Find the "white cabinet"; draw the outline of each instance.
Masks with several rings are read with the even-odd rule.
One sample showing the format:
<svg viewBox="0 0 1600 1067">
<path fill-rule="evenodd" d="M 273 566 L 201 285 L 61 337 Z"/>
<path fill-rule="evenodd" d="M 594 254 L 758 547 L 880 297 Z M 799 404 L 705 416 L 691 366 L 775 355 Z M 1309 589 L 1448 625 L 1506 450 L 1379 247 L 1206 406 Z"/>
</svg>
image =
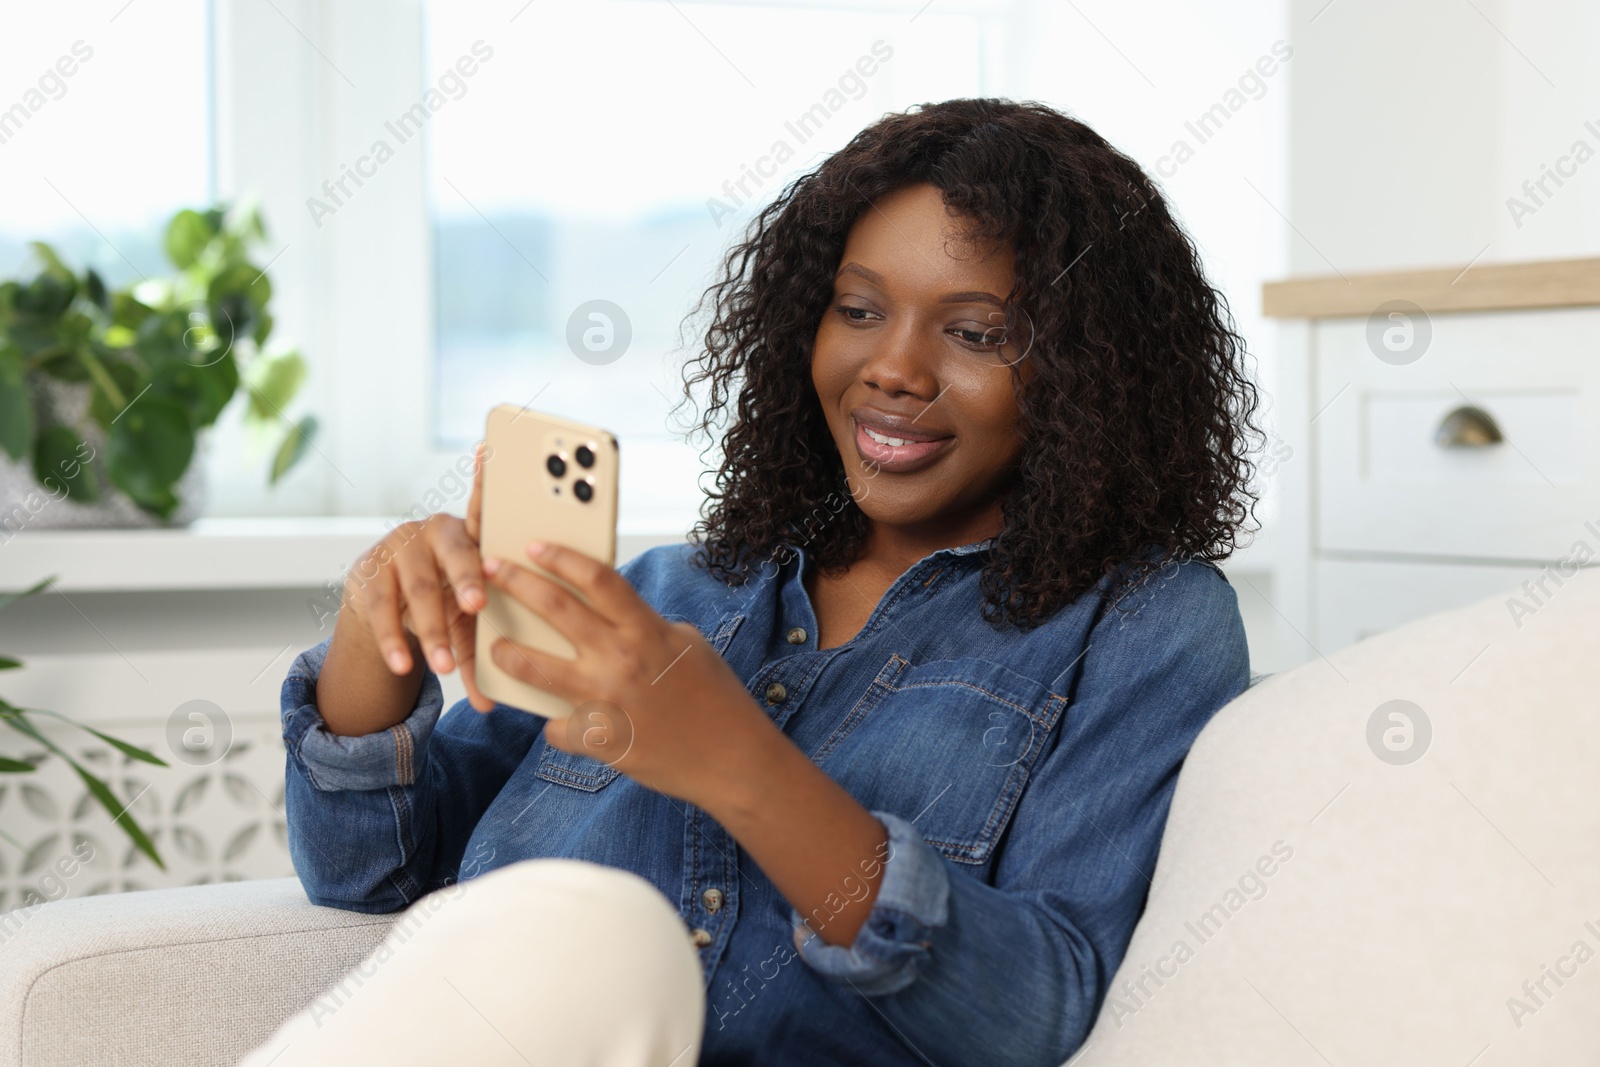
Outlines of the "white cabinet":
<svg viewBox="0 0 1600 1067">
<path fill-rule="evenodd" d="M 1600 260 L 1580 260 L 1275 283 L 1264 292 L 1267 314 L 1298 322 L 1285 334 L 1300 343 L 1284 351 L 1299 384 L 1283 433 L 1310 448 L 1310 462 L 1294 473 L 1310 482 L 1293 495 L 1280 562 L 1280 585 L 1302 590 L 1300 622 L 1310 655 L 1325 654 L 1404 622 L 1504 592 L 1507 597 L 1557 563 L 1600 561 Z"/>
<path fill-rule="evenodd" d="M 1600 514 L 1600 308 L 1443 314 L 1431 316 L 1431 343 L 1417 362 L 1392 366 L 1369 350 L 1364 321 L 1330 320 L 1317 325 L 1315 394 L 1321 413 L 1315 423 L 1318 547 L 1327 550 L 1481 559 L 1545 560 L 1559 558 Z M 1490 424 L 1503 440 L 1488 444 Z"/>
</svg>

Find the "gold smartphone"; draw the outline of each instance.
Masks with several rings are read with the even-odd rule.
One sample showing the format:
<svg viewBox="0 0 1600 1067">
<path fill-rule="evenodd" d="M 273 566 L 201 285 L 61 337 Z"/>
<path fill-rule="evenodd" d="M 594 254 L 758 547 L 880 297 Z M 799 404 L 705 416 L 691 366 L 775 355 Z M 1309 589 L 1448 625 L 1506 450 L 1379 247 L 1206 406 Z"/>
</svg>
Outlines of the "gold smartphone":
<svg viewBox="0 0 1600 1067">
<path fill-rule="evenodd" d="M 549 577 L 585 600 L 575 588 L 534 564 L 525 549 L 530 541 L 539 540 L 572 548 L 611 566 L 615 566 L 619 451 L 617 439 L 606 430 L 505 403 L 492 408 L 486 420 L 479 550 L 484 557 L 495 556 Z M 575 707 L 563 698 L 507 674 L 495 664 L 489 646 L 499 637 L 571 660 L 577 653 L 571 643 L 537 614 L 492 584 L 486 586 L 487 603 L 477 616 L 475 673 L 479 689 L 492 700 L 550 718 L 566 718 Z"/>
</svg>

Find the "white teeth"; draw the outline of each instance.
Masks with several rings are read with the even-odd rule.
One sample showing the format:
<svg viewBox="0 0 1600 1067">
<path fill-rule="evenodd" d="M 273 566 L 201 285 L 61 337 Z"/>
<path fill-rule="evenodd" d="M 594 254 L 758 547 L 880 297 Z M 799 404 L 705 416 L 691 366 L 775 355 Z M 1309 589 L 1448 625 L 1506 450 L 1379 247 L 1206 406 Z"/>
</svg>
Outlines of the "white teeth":
<svg viewBox="0 0 1600 1067">
<path fill-rule="evenodd" d="M 869 437 L 876 442 L 894 447 L 903 446 L 914 442 L 907 439 L 902 439 L 885 436 L 874 431 L 869 427 L 862 426 Z"/>
</svg>

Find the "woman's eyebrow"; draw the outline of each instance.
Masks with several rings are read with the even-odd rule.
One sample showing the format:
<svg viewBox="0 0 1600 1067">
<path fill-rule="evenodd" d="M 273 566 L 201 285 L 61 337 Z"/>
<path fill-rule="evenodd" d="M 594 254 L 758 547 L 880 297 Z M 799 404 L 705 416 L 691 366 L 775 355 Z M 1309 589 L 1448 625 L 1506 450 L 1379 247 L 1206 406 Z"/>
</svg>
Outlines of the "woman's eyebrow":
<svg viewBox="0 0 1600 1067">
<path fill-rule="evenodd" d="M 1004 301 L 993 294 L 983 291 L 961 291 L 947 294 L 939 298 L 938 303 L 962 303 L 977 302 L 988 303 L 1004 307 Z M 875 285 L 883 287 L 883 279 L 879 274 L 855 262 L 850 262 L 843 265 L 836 274 L 836 278 L 847 273 L 856 274 Z"/>
</svg>

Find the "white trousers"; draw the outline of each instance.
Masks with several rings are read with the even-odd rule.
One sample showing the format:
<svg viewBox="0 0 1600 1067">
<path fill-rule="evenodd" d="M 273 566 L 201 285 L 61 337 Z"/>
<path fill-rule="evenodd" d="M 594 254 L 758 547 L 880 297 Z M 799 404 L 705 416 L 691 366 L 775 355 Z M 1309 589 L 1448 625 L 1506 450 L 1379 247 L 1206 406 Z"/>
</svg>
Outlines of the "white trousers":
<svg viewBox="0 0 1600 1067">
<path fill-rule="evenodd" d="M 367 1063 L 396 1067 L 461 1063 L 485 1067 L 543 1065 L 570 1067 L 693 1067 L 699 1057 L 705 995 L 698 956 L 678 912 L 654 886 L 630 872 L 580 861 L 537 858 L 518 862 L 413 901 L 378 948 L 239 1063 L 239 1067 L 339 1067 Z"/>
</svg>

